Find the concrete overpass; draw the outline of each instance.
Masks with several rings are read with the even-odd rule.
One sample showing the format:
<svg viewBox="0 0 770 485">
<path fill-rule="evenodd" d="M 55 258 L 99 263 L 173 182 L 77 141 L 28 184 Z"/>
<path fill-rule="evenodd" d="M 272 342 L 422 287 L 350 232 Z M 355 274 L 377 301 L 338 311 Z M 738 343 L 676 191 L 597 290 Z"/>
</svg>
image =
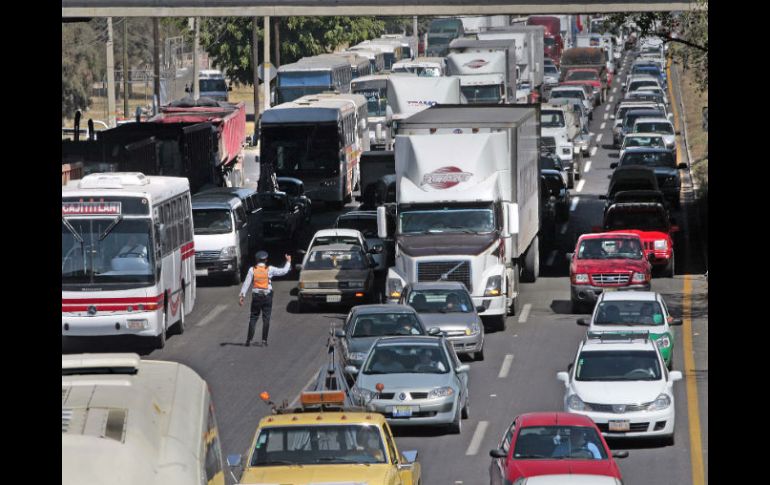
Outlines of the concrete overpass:
<svg viewBox="0 0 770 485">
<path fill-rule="evenodd" d="M 520 15 L 535 14 L 580 14 L 657 11 L 682 11 L 699 8 L 696 1 L 647 0 L 585 0 L 581 1 L 559 0 L 311 0 L 62 0 L 62 18 L 103 17 L 115 16 L 158 17 L 279 16 L 326 16 L 349 15 L 387 16 L 481 15 L 508 14 Z"/>
</svg>

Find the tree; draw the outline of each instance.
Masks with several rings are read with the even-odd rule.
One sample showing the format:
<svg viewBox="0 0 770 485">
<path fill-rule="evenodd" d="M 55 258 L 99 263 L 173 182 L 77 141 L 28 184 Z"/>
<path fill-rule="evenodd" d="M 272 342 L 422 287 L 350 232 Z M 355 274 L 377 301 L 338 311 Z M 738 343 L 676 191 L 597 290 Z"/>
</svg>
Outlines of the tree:
<svg viewBox="0 0 770 485">
<path fill-rule="evenodd" d="M 96 30 L 91 22 L 87 23 L 72 23 L 62 24 L 62 119 L 73 115 L 77 109 L 86 110 L 91 104 L 90 93 L 95 76 L 104 69 L 99 50 L 103 46 L 106 39 L 106 31 Z"/>
</svg>

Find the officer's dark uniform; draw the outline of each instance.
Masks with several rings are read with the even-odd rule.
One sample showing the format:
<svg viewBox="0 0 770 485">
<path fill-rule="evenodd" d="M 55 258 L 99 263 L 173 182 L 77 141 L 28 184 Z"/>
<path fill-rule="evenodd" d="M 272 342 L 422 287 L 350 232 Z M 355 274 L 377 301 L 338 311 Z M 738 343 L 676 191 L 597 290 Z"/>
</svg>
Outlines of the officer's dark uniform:
<svg viewBox="0 0 770 485">
<path fill-rule="evenodd" d="M 263 251 L 259 251 L 256 256 L 258 264 L 250 269 L 243 284 L 240 294 L 241 298 L 245 298 L 246 292 L 251 285 L 252 297 L 250 316 L 246 345 L 249 346 L 255 332 L 256 323 L 261 313 L 263 322 L 262 337 L 262 343 L 265 347 L 267 343 L 272 306 L 273 292 L 271 281 L 273 276 L 281 276 L 287 274 L 290 270 L 290 261 L 287 261 L 283 268 L 277 268 L 266 264 L 268 254 Z"/>
</svg>

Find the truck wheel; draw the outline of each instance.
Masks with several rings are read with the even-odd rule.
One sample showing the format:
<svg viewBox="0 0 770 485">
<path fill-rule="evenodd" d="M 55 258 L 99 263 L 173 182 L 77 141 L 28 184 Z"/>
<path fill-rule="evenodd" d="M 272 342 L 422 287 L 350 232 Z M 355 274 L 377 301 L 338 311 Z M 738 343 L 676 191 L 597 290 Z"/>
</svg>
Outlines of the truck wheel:
<svg viewBox="0 0 770 485">
<path fill-rule="evenodd" d="M 155 338 L 155 345 L 156 349 L 162 349 L 165 347 L 167 338 L 167 317 L 165 309 L 162 316 L 162 317 L 160 334 Z"/>
<path fill-rule="evenodd" d="M 521 275 L 521 282 L 533 283 L 536 281 L 539 274 L 539 237 L 536 235 L 525 255 L 523 271 Z"/>
<path fill-rule="evenodd" d="M 485 357 L 483 346 L 482 349 L 479 351 L 474 353 L 474 358 L 473 356 L 474 361 L 483 361 Z M 465 416 L 466 418 L 468 417 L 466 416 Z"/>
<path fill-rule="evenodd" d="M 236 263 L 236 267 L 233 272 L 232 277 L 232 284 L 237 285 L 241 284 L 241 270 L 242 266 L 241 259 L 237 257 Z"/>
<path fill-rule="evenodd" d="M 180 309 L 180 319 L 176 325 L 176 334 L 180 335 L 184 334 L 185 330 L 185 305 L 184 301 L 185 297 L 184 289 L 181 294 Z"/>
</svg>

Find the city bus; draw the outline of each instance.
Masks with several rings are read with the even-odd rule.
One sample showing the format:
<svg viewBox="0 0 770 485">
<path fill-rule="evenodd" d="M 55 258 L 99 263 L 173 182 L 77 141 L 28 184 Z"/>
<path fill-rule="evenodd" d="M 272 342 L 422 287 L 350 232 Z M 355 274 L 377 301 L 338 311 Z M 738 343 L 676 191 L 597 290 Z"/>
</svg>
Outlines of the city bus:
<svg viewBox="0 0 770 485">
<path fill-rule="evenodd" d="M 358 48 L 369 49 L 373 47 L 382 51 L 384 58 L 384 70 L 389 71 L 394 63 L 397 62 L 403 58 L 403 49 L 400 41 L 396 39 L 381 39 L 366 40 L 347 50 L 357 50 Z"/>
<path fill-rule="evenodd" d="M 136 354 L 106 354 L 62 354 L 62 485 L 99 485 L 104 484 L 127 485 L 187 485 L 191 484 L 224 485 L 225 481 L 219 433 L 211 395 L 205 380 L 187 366 L 173 362 L 143 360 Z"/>
<path fill-rule="evenodd" d="M 368 75 L 372 73 L 372 67 L 369 61 L 369 59 L 355 52 L 349 52 L 345 51 L 332 54 L 322 54 L 316 57 L 331 56 L 343 57 L 349 61 L 352 71 L 352 79 L 355 79 L 359 77 Z"/>
<path fill-rule="evenodd" d="M 260 173 L 267 177 L 271 174 L 298 178 L 304 182 L 306 194 L 313 202 L 321 201 L 340 209 L 351 200 L 353 191 L 357 189 L 360 179 L 359 161 L 361 152 L 369 150 L 370 142 L 367 121 L 367 102 L 363 95 L 324 93 L 316 95 L 310 95 L 264 110 L 260 126 L 261 142 Z"/>
<path fill-rule="evenodd" d="M 348 58 L 335 55 L 328 54 L 319 56 L 305 57 L 297 62 L 280 66 L 277 73 L 276 104 L 291 102 L 302 96 L 320 93 L 326 91 L 330 91 L 349 94 L 352 77 L 352 69 Z"/>
<path fill-rule="evenodd" d="M 386 120 L 387 96 L 387 80 L 390 74 L 375 74 L 354 79 L 351 83 L 351 92 L 354 94 L 359 94 L 365 97 L 367 101 L 368 119 L 370 143 L 371 150 L 389 150 L 391 138 L 388 133 L 388 128 Z"/>
<path fill-rule="evenodd" d="M 62 188 L 62 336 L 92 336 L 131 335 L 154 338 L 157 348 L 165 347 L 167 332 L 174 324 L 178 333 L 184 332 L 186 315 L 192 311 L 196 295 L 194 238 L 189 183 L 186 178 L 149 176 L 136 172 L 114 172 L 87 175 L 81 180 L 72 181 Z"/>
<path fill-rule="evenodd" d="M 384 69 L 384 54 L 378 47 L 352 47 L 343 52 L 356 54 L 369 59 L 372 74 L 381 73 Z"/>
</svg>

